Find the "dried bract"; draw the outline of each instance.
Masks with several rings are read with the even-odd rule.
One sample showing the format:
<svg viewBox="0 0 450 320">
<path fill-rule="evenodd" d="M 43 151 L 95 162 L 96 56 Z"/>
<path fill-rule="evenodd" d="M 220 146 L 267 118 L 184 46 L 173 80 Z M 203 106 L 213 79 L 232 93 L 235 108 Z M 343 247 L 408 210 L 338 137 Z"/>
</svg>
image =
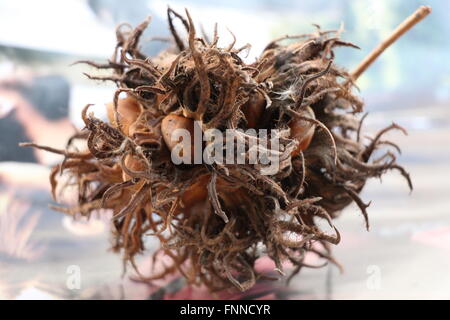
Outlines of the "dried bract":
<svg viewBox="0 0 450 320">
<path fill-rule="evenodd" d="M 150 281 L 174 272 L 180 272 L 190 284 L 204 284 L 212 290 L 219 290 L 233 286 L 241 290 L 249 289 L 261 275 L 255 269 L 255 261 L 265 255 L 271 258 L 280 274 L 284 274 L 284 261 L 294 265 L 292 276 L 303 267 L 314 267 L 305 263 L 306 254 L 311 253 L 335 264 L 329 249 L 340 242 L 340 236 L 332 221 L 350 203 L 355 202 L 361 210 L 368 228 L 367 204 L 358 197 L 368 178 L 379 177 L 389 170 L 398 170 L 411 183 L 408 173 L 397 164 L 395 154 L 388 150 L 379 158 L 372 157 L 377 149 L 396 145 L 381 138 L 390 130 L 404 130 L 394 123 L 369 140 L 362 138 L 362 102 L 354 93 L 348 72 L 332 63 L 336 47 L 357 47 L 340 39 L 340 31 L 324 31 L 317 29 L 315 33 L 298 36 L 295 42 L 283 38 L 272 41 L 255 62 L 247 64 L 238 56 L 245 48 L 235 48 L 233 43 L 226 48 L 218 48 L 218 34 L 211 40 L 198 38 L 191 18 L 186 11 L 186 18 L 170 9 L 168 15 L 175 47 L 154 57 L 148 57 L 139 50 L 140 38 L 150 19 L 130 31 L 121 25 L 117 30 L 117 48 L 106 66 L 87 61 L 93 67 L 112 70 L 109 76 L 88 76 L 93 79 L 116 82 L 118 88 L 108 106 L 108 121 L 103 121 L 90 114 L 88 105 L 82 113 L 86 128 L 73 139 L 84 140 L 87 148 L 85 152 L 76 152 L 69 141 L 67 150 L 46 149 L 65 155 L 64 161 L 54 169 L 51 178 L 53 189 L 62 188 L 59 173 L 71 176 L 70 183 L 78 185 L 78 206 L 58 209 L 64 212 L 88 216 L 97 209 L 112 209 L 114 225 L 114 249 L 122 253 L 125 261 L 134 264 L 135 256 L 144 252 L 144 236 L 157 237 L 162 245 L 153 255 L 156 260 L 163 253 L 173 261 L 161 272 L 143 280 Z M 280 134 L 280 169 L 275 175 L 263 175 L 257 164 L 211 164 L 175 165 L 171 159 L 172 142 L 169 135 L 176 128 L 194 129 L 194 121 L 201 121 L 201 132 L 211 129 L 240 131 L 243 139 L 250 138 L 241 132 L 250 129 L 276 129 Z M 184 40 L 175 29 L 172 19 L 180 19 L 189 35 Z M 322 219 L 331 227 L 326 230 L 319 228 Z"/>
</svg>

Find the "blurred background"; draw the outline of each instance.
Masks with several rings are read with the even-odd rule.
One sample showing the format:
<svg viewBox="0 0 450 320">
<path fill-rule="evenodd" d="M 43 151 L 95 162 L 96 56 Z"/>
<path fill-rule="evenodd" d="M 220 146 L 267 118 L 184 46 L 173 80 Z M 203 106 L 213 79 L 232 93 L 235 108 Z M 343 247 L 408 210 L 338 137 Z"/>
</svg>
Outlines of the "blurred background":
<svg viewBox="0 0 450 320">
<path fill-rule="evenodd" d="M 158 39 L 169 35 L 166 18 L 167 4 L 181 13 L 186 6 L 196 22 L 200 22 L 206 34 L 212 34 L 214 23 L 218 22 L 222 44 L 232 41 L 227 28 L 235 34 L 240 44 L 252 43 L 252 48 L 246 59 L 251 62 L 272 38 L 290 34 L 308 33 L 314 30 L 313 22 L 325 29 L 338 29 L 342 23 L 345 27 L 344 39 L 360 46 L 361 50 L 342 48 L 336 50 L 336 63 L 351 70 L 403 20 L 421 5 L 431 5 L 433 13 L 389 48 L 359 80 L 358 84 L 369 115 L 366 122 L 369 131 L 374 132 L 394 121 L 409 130 L 408 137 L 393 132 L 389 137 L 404 149 L 400 161 L 412 175 L 415 191 L 410 194 L 404 181 L 395 173 L 383 177 L 383 181 L 370 181 L 363 192 L 363 199 L 373 201 L 370 208 L 371 232 L 365 231 L 362 217 L 356 207 L 349 207 L 335 223 L 342 234 L 342 243 L 335 248 L 335 257 L 344 267 L 344 274 L 332 266 L 317 270 L 304 269 L 288 289 L 281 284 L 262 284 L 246 296 L 253 298 L 328 299 L 413 299 L 450 298 L 450 147 L 450 66 L 449 62 L 450 2 L 438 0 L 334 0 L 308 0 L 298 1 L 278 0 L 218 1 L 194 0 L 187 1 L 137 0 L 130 2 L 115 0 L 0 0 L 0 299 L 91 299 L 210 298 L 205 292 L 184 290 L 182 280 L 176 278 L 152 288 L 122 276 L 121 257 L 109 252 L 108 217 L 76 222 L 47 208 L 51 200 L 48 181 L 49 167 L 61 159 L 53 155 L 17 146 L 19 142 L 29 141 L 61 148 L 80 123 L 80 110 L 85 104 L 94 103 L 96 114 L 102 114 L 104 103 L 112 100 L 113 88 L 110 84 L 88 80 L 82 73 L 92 71 L 87 65 L 70 65 L 77 60 L 104 61 L 110 57 L 115 45 L 115 27 L 123 21 L 135 26 L 151 14 L 152 24 L 144 34 L 144 50 L 149 56 L 157 53 L 167 45 Z M 149 268 L 146 257 L 141 257 L 142 268 Z"/>
</svg>

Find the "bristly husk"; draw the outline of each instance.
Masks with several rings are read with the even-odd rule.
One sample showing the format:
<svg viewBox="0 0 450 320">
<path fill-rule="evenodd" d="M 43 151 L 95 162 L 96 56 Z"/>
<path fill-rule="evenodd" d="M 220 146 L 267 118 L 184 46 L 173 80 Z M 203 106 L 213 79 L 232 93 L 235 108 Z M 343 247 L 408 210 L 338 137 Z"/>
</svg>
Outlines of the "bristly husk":
<svg viewBox="0 0 450 320">
<path fill-rule="evenodd" d="M 161 247 L 154 254 L 155 260 L 162 252 L 173 260 L 162 272 L 142 279 L 148 281 L 165 277 L 168 273 L 179 272 L 192 284 L 204 284 L 212 290 L 219 290 L 233 286 L 241 290 L 250 289 L 261 276 L 255 269 L 255 261 L 266 254 L 273 260 L 280 274 L 284 274 L 284 263 L 288 261 L 294 266 L 291 277 L 303 267 L 314 267 L 305 263 L 306 254 L 311 253 L 336 264 L 330 252 L 331 245 L 339 244 L 340 236 L 332 221 L 350 203 L 355 202 L 361 209 L 368 229 L 367 204 L 358 196 L 368 178 L 380 176 L 390 169 L 398 170 L 412 186 L 408 173 L 396 163 L 393 151 L 385 151 L 385 155 L 373 160 L 374 151 L 384 146 L 399 147 L 382 139 L 384 133 L 401 127 L 394 124 L 382 131 L 372 139 L 363 139 L 361 113 L 364 105 L 347 84 L 350 74 L 332 63 L 336 46 L 357 47 L 340 39 L 340 31 L 321 31 L 297 37 L 297 41 L 284 45 L 285 37 L 271 42 L 255 62 L 247 65 L 238 55 L 248 47 L 234 48 L 234 42 L 226 48 L 219 48 L 217 31 L 212 40 L 198 38 L 191 18 L 187 12 L 185 17 L 169 9 L 168 15 L 175 46 L 154 58 L 148 57 L 138 49 L 140 37 L 151 20 L 147 20 L 135 29 L 125 31 L 125 26 L 118 26 L 116 50 L 107 64 L 86 63 L 97 68 L 112 70 L 109 76 L 88 76 L 93 79 L 116 82 L 118 88 L 113 98 L 112 116 L 108 122 L 98 119 L 85 108 L 82 116 L 86 126 L 74 139 L 86 141 L 87 151 L 82 153 L 74 151 L 70 140 L 66 150 L 47 150 L 64 154 L 65 160 L 53 169 L 51 179 L 54 196 L 57 187 L 64 190 L 57 177 L 60 172 L 69 175 L 78 186 L 78 206 L 60 211 L 87 216 L 100 208 L 113 210 L 114 231 L 114 249 L 135 266 L 134 257 L 145 250 L 143 238 L 151 235 L 160 239 Z M 259 128 L 280 130 L 281 167 L 278 174 L 271 176 L 261 175 L 258 165 L 207 165 L 177 166 L 170 161 L 170 153 L 162 138 L 161 120 L 170 113 L 202 121 L 202 129 L 248 129 L 250 124 Z M 290 121 L 306 121 L 316 128 L 310 146 L 293 157 L 291 152 L 299 143 L 290 137 Z M 265 103 L 263 113 L 257 118 L 246 118 L 244 111 L 247 101 L 259 98 Z M 124 91 L 137 107 L 131 121 L 123 116 L 118 95 Z M 180 19 L 188 34 L 187 40 L 179 36 L 172 23 L 174 18 Z M 325 220 L 330 226 L 328 233 L 318 227 L 318 220 Z M 302 110 L 309 107 L 314 111 L 315 119 L 303 116 Z"/>
</svg>

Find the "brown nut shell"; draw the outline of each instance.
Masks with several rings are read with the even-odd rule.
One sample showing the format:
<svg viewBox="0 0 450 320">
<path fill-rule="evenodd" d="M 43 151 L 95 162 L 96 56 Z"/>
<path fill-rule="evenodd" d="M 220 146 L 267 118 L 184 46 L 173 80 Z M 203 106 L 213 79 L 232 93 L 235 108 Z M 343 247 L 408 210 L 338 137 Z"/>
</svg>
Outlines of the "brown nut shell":
<svg viewBox="0 0 450 320">
<path fill-rule="evenodd" d="M 141 107 L 139 103 L 135 98 L 129 96 L 118 100 L 118 104 L 117 109 L 119 121 L 119 126 L 116 122 L 114 114 L 114 105 L 112 101 L 106 105 L 107 110 L 107 114 L 109 121 L 113 126 L 118 127 L 120 126 L 120 129 L 125 135 L 129 135 L 129 130 L 130 126 L 134 123 L 139 116 L 141 112 Z"/>
<path fill-rule="evenodd" d="M 172 137 L 173 132 L 178 129 L 184 129 L 188 131 L 190 135 L 191 141 L 191 165 L 193 162 L 195 149 L 194 146 L 194 128 L 197 124 L 192 119 L 177 115 L 173 114 L 169 114 L 163 119 L 161 123 L 161 131 L 165 144 L 171 152 L 175 147 L 182 139 L 177 140 L 173 140 Z M 178 154 L 173 154 L 172 156 L 181 158 L 183 156 L 181 150 Z"/>
<path fill-rule="evenodd" d="M 266 101 L 262 94 L 258 92 L 250 95 L 249 99 L 242 107 L 242 111 L 244 114 L 247 121 L 247 128 L 257 128 L 259 123 L 261 119 L 266 105 Z"/>
</svg>

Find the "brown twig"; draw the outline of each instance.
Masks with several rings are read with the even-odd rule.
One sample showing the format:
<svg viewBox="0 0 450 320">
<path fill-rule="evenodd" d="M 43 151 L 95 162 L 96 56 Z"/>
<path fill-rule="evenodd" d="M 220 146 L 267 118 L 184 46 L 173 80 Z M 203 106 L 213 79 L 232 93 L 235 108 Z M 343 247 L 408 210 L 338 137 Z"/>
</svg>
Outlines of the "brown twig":
<svg viewBox="0 0 450 320">
<path fill-rule="evenodd" d="M 405 20 L 393 31 L 391 35 L 376 47 L 355 69 L 351 74 L 351 80 L 356 81 L 360 76 L 381 54 L 391 45 L 399 38 L 419 22 L 431 13 L 432 9 L 428 6 L 421 6 L 410 16 Z"/>
</svg>

